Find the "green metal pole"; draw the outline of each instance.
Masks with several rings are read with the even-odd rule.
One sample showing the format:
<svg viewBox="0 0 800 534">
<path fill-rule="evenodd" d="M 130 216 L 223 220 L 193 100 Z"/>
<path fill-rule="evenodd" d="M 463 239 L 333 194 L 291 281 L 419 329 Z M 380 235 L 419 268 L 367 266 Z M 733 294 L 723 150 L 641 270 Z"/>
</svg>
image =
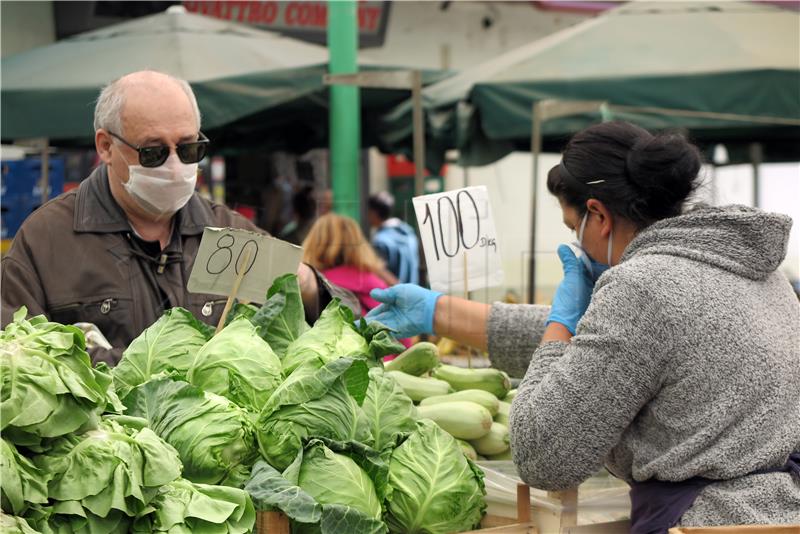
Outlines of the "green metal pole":
<svg viewBox="0 0 800 534">
<path fill-rule="evenodd" d="M 332 85 L 330 89 L 329 132 L 330 164 L 334 202 L 334 211 L 360 221 L 360 190 L 359 167 L 360 131 L 360 109 L 359 90 L 358 86 Z M 357 60 L 358 38 L 356 2 L 352 0 L 328 0 L 328 44 L 330 59 L 329 70 L 330 74 L 343 74 L 356 73 L 358 69 Z"/>
</svg>

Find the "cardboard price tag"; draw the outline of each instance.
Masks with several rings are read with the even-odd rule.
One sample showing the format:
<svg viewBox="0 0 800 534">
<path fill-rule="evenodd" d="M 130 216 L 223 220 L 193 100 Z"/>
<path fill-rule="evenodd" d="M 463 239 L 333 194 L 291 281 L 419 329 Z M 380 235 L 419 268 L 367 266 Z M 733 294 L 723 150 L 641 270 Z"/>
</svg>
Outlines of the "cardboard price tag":
<svg viewBox="0 0 800 534">
<path fill-rule="evenodd" d="M 504 281 L 498 241 L 487 190 L 485 186 L 477 186 L 446 192 L 412 198 L 424 250 L 428 273 L 432 289 L 446 293 L 460 293 L 500 285 Z"/>
<path fill-rule="evenodd" d="M 187 286 L 190 292 L 230 296 L 238 280 L 238 292 L 235 296 L 243 300 L 259 303 L 265 302 L 268 288 L 276 277 L 288 273 L 295 273 L 302 258 L 302 249 L 292 244 L 261 234 L 239 229 L 206 227 L 204 232 Z"/>
</svg>

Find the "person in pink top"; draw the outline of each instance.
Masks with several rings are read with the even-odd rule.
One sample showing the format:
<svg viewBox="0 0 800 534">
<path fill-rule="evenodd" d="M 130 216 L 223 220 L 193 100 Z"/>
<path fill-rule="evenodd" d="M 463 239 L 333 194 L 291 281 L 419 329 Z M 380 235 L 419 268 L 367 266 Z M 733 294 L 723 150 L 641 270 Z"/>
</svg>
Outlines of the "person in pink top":
<svg viewBox="0 0 800 534">
<path fill-rule="evenodd" d="M 364 236 L 357 222 L 351 218 L 333 213 L 329 213 L 320 217 L 312 226 L 302 245 L 304 251 L 303 262 L 316 268 L 332 283 L 349 290 L 355 294 L 361 304 L 362 315 L 381 304 L 369 296 L 371 290 L 377 288 L 384 289 L 397 283 L 397 279 L 386 268 L 383 261 L 375 252 Z M 402 339 L 401 343 L 410 347 L 410 340 Z"/>
<path fill-rule="evenodd" d="M 320 217 L 312 226 L 302 245 L 304 252 L 304 262 L 318 269 L 333 283 L 352 291 L 358 298 L 362 306 L 362 315 L 380 304 L 369 296 L 369 292 L 375 288 L 384 289 L 397 283 L 396 279 L 385 267 L 383 262 L 368 243 L 356 221 L 348 217 L 329 213 Z"/>
</svg>

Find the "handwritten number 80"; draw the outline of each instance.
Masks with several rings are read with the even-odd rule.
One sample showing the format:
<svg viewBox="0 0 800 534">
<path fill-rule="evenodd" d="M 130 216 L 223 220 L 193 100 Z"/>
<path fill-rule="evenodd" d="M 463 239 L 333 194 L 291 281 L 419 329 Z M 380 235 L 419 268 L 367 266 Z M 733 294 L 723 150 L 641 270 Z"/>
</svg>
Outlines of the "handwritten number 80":
<svg viewBox="0 0 800 534">
<path fill-rule="evenodd" d="M 452 258 L 457 254 L 462 246 L 466 251 L 476 246 L 479 242 L 480 228 L 480 216 L 476 202 L 469 192 L 462 190 L 457 193 L 455 204 L 450 197 L 443 196 L 438 199 L 436 205 L 437 216 L 435 222 L 431 210 L 431 203 L 426 203 L 425 210 L 425 216 L 422 224 L 424 225 L 430 221 L 430 229 L 433 242 L 435 256 L 437 261 L 441 260 L 439 249 L 439 242 L 441 242 L 441 249 L 445 256 Z M 465 231 L 463 209 L 469 209 L 470 203 L 475 215 L 475 237 L 473 242 L 468 244 L 465 238 Z M 446 212 L 444 223 L 454 219 L 457 236 L 455 242 L 455 250 L 448 250 L 443 233 L 443 212 Z M 436 229 L 438 225 L 438 241 Z M 443 202 L 446 204 L 443 210 Z"/>
<path fill-rule="evenodd" d="M 224 234 L 216 241 L 217 249 L 209 256 L 206 267 L 206 270 L 209 274 L 216 275 L 220 274 L 230 267 L 233 262 L 233 252 L 232 248 L 235 243 L 235 238 L 230 234 Z M 239 275 L 239 268 L 244 251 L 249 247 L 250 249 L 248 264 L 245 270 L 246 275 L 255 263 L 258 250 L 258 243 L 254 240 L 250 239 L 244 243 L 236 258 L 234 269 L 235 274 Z"/>
</svg>

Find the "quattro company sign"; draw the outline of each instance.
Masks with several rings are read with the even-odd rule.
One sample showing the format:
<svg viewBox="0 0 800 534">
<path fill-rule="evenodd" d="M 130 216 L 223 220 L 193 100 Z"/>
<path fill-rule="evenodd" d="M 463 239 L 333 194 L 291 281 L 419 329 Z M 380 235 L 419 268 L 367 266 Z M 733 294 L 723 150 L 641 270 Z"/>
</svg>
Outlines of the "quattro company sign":
<svg viewBox="0 0 800 534">
<path fill-rule="evenodd" d="M 188 11 L 217 18 L 250 24 L 312 42 L 326 43 L 328 1 L 240 1 L 234 0 L 226 1 L 214 0 L 212 1 L 184 1 L 183 4 Z M 360 47 L 382 46 L 388 20 L 390 3 L 379 1 L 359 1 L 357 6 Z"/>
</svg>

